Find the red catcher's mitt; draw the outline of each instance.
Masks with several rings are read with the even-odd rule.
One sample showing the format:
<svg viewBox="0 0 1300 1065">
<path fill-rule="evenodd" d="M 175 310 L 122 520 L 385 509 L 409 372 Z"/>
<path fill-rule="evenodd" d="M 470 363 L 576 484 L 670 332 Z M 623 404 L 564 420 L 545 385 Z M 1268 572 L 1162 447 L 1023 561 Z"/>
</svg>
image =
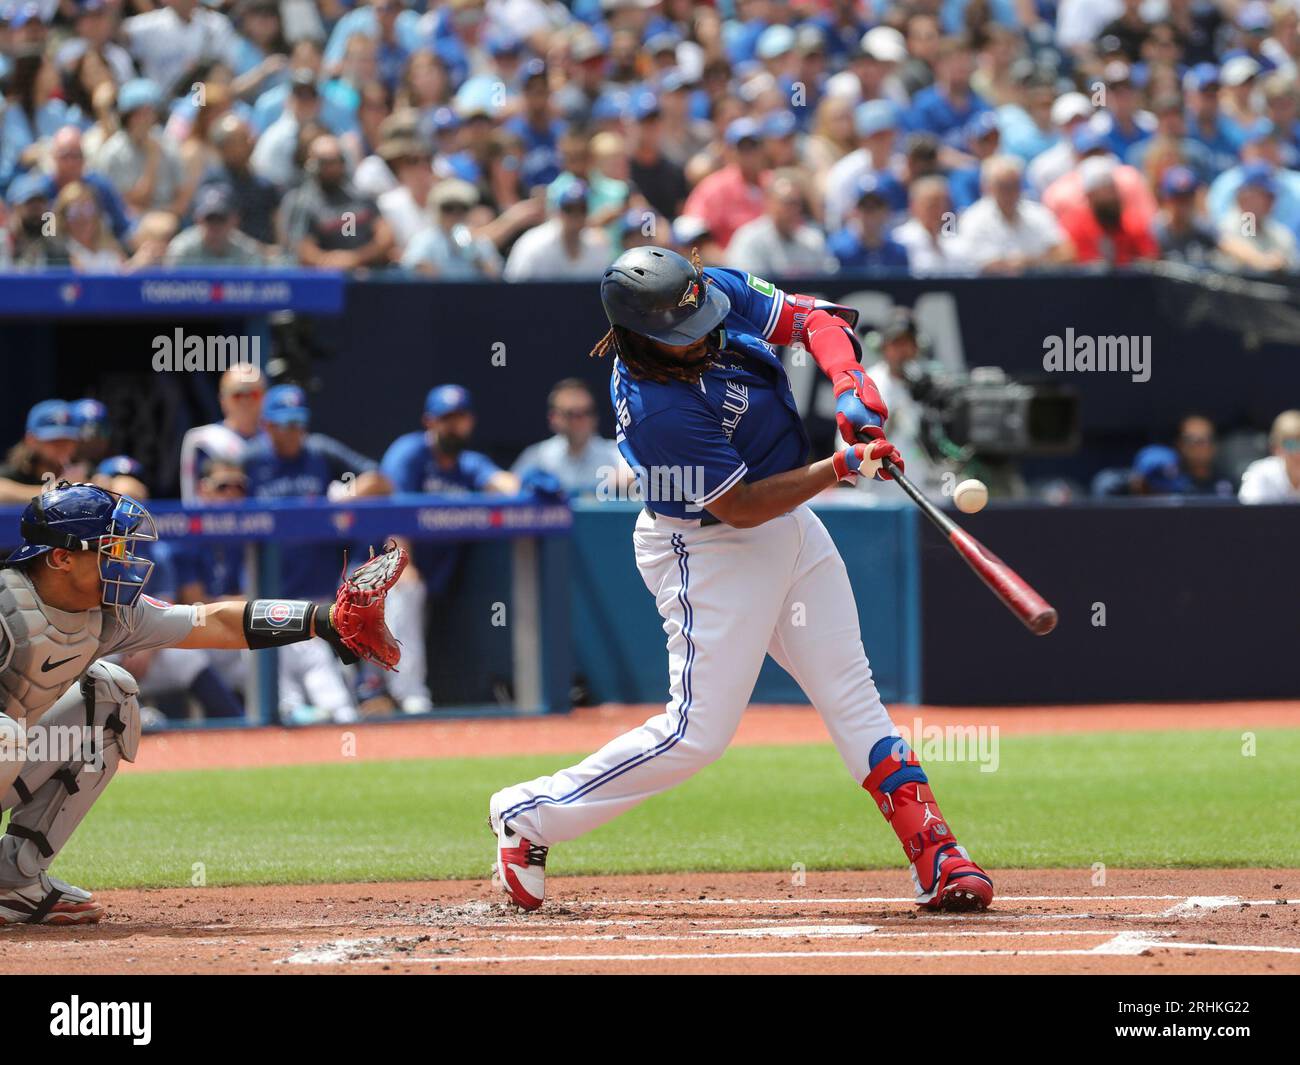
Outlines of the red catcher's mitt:
<svg viewBox="0 0 1300 1065">
<path fill-rule="evenodd" d="M 373 556 L 343 580 L 330 613 L 330 622 L 340 641 L 353 653 L 388 670 L 395 670 L 401 656 L 400 646 L 384 622 L 385 596 L 399 578 L 408 563 L 407 552 L 391 542 L 381 553 Z"/>
</svg>

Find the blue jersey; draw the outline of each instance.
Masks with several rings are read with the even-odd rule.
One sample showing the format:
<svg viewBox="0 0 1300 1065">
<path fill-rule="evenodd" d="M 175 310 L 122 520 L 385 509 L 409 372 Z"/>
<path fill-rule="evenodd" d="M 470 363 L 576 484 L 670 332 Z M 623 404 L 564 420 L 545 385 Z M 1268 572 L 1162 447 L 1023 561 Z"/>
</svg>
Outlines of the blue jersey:
<svg viewBox="0 0 1300 1065">
<path fill-rule="evenodd" d="M 393 484 L 396 492 L 436 494 L 456 494 L 485 491 L 491 478 L 502 470 L 483 453 L 463 451 L 448 465 L 444 466 L 434 454 L 425 431 L 416 431 L 401 436 L 390 445 L 381 460 L 381 470 Z"/>
<path fill-rule="evenodd" d="M 489 480 L 501 470 L 490 458 L 478 452 L 462 451 L 448 467 L 441 464 L 431 450 L 427 434 L 421 430 L 402 435 L 390 445 L 381 460 L 381 468 L 398 492 L 460 495 L 487 491 Z M 438 594 L 445 590 L 454 574 L 462 553 L 460 546 L 447 546 L 425 543 L 414 546 L 414 561 L 430 594 Z"/>
<path fill-rule="evenodd" d="M 174 548 L 172 561 L 177 591 L 197 582 L 202 588 L 201 598 L 210 599 L 243 594 L 243 550 L 241 546 L 228 544 L 181 544 Z"/>
<path fill-rule="evenodd" d="M 257 438 L 244 457 L 249 499 L 325 498 L 328 487 L 334 481 L 376 469 L 374 462 L 326 435 L 310 434 L 297 456 L 288 460 L 277 455 L 266 437 Z M 287 598 L 311 599 L 334 594 L 342 568 L 343 548 L 338 542 L 323 542 L 319 544 L 297 545 L 281 554 L 281 585 L 278 594 Z"/>
<path fill-rule="evenodd" d="M 708 267 L 705 277 L 729 296 L 732 308 L 724 322 L 726 347 L 717 363 L 705 370 L 697 384 L 675 381 L 663 383 L 634 379 L 620 360 L 615 360 L 610 389 L 618 427 L 616 440 L 623 456 L 636 473 L 645 501 L 658 514 L 684 519 L 701 518 L 703 510 L 741 481 L 755 481 L 796 468 L 806 461 L 809 443 L 783 366 L 768 340 L 777 326 L 786 295 L 772 283 L 739 271 Z"/>
</svg>

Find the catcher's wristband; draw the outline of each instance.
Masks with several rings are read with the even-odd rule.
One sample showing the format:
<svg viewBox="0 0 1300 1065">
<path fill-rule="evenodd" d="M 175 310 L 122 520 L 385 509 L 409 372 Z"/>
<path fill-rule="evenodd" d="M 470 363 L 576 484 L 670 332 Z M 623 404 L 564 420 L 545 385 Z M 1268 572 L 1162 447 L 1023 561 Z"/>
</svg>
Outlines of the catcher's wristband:
<svg viewBox="0 0 1300 1065">
<path fill-rule="evenodd" d="M 317 604 L 307 601 L 267 599 L 258 599 L 247 602 L 243 617 L 243 628 L 248 647 L 255 650 L 304 641 L 313 638 L 313 634 L 327 640 L 344 665 L 359 660 L 342 642 L 330 622 L 331 604 Z"/>
</svg>

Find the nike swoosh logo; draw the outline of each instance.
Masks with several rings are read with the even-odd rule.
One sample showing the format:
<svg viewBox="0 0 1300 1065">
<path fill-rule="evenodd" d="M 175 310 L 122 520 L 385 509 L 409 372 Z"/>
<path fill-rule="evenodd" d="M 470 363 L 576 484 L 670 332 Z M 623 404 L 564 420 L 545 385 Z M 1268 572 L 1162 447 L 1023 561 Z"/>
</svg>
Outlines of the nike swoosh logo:
<svg viewBox="0 0 1300 1065">
<path fill-rule="evenodd" d="M 60 666 L 77 659 L 80 655 L 75 655 L 52 664 L 48 656 L 41 668 L 42 673 L 48 672 Z"/>
</svg>

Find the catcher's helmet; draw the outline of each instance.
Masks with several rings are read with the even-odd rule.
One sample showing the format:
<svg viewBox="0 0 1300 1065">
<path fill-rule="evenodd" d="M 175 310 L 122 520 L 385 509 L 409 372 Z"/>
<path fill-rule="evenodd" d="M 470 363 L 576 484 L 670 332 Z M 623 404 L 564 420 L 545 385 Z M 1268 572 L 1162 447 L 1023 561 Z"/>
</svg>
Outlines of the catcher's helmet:
<svg viewBox="0 0 1300 1065">
<path fill-rule="evenodd" d="M 605 312 L 612 324 L 669 345 L 687 345 L 699 340 L 720 327 L 730 311 L 730 300 L 721 289 L 708 283 L 704 274 L 682 255 L 665 248 L 646 246 L 625 251 L 603 274 L 600 293 Z"/>
<path fill-rule="evenodd" d="M 136 542 L 158 540 L 153 517 L 138 501 L 90 484 L 72 484 L 65 481 L 32 499 L 22 515 L 20 529 L 24 542 L 0 564 L 11 565 L 37 557 L 59 547 L 73 551 L 94 550 L 98 553 L 103 605 L 109 607 L 128 607 L 136 602 L 153 569 L 153 561 L 132 553 Z"/>
</svg>

